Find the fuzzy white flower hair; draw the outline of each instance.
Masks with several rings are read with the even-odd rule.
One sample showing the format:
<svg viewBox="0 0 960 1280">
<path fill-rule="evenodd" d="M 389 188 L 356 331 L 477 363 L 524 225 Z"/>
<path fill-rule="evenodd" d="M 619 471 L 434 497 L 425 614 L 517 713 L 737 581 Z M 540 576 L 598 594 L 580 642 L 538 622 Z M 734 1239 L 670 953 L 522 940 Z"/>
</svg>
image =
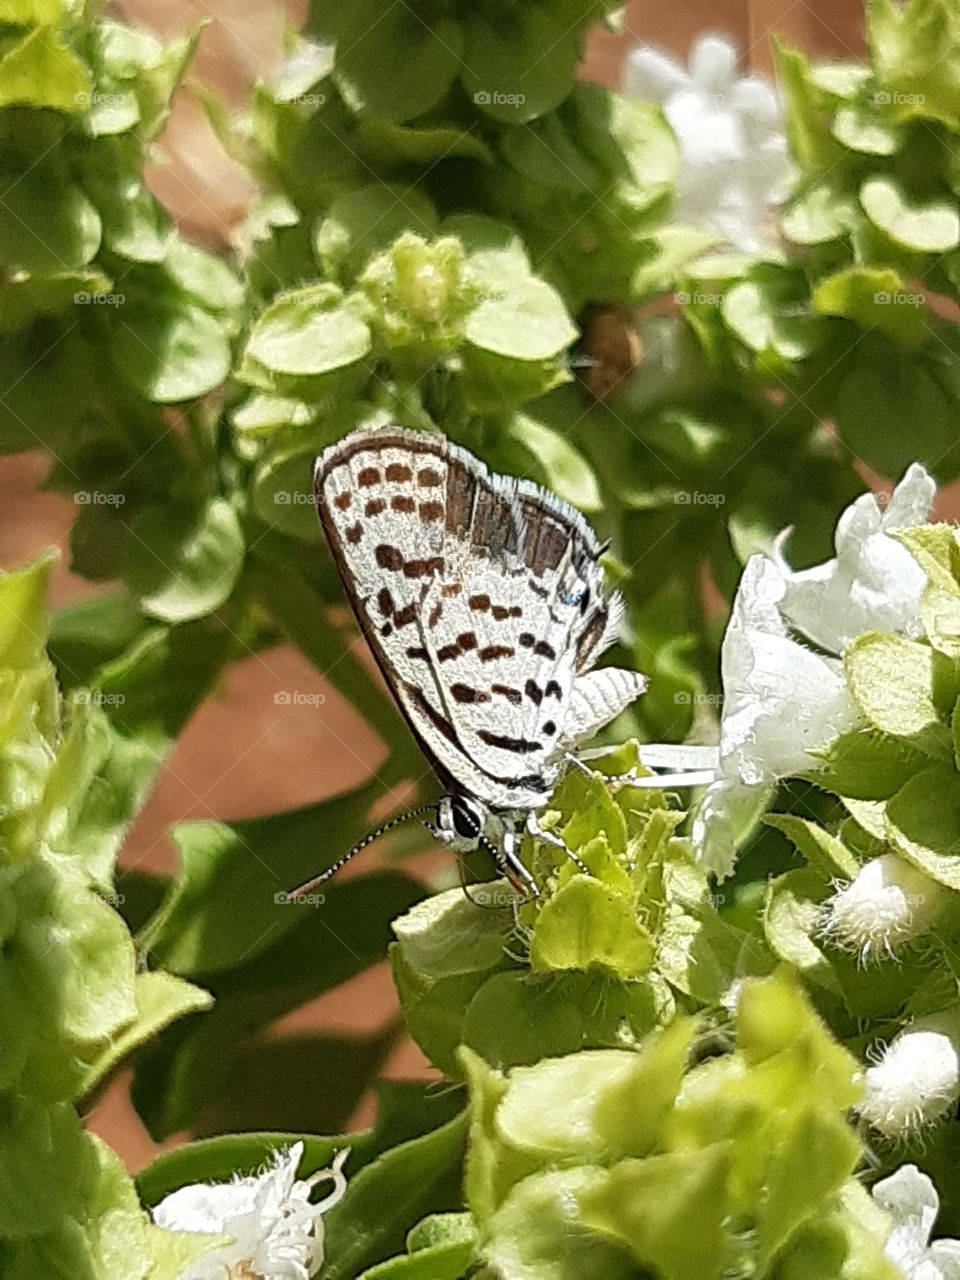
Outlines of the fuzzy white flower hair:
<svg viewBox="0 0 960 1280">
<path fill-rule="evenodd" d="M 324 1255 L 324 1231 L 322 1217 L 343 1195 L 347 1184 L 341 1169 L 350 1149 L 339 1151 L 331 1167 L 300 1181 L 295 1176 L 305 1145 L 300 1142 L 276 1152 L 273 1163 L 259 1175 L 235 1177 L 231 1182 L 185 1186 L 167 1196 L 151 1212 L 156 1225 L 167 1229 L 230 1238 L 230 1242 L 212 1250 L 182 1272 L 179 1280 L 221 1280 L 236 1273 L 264 1280 L 307 1280 L 322 1266 Z M 334 1184 L 328 1196 L 313 1204 L 309 1196 L 318 1182 L 329 1180 Z"/>
</svg>

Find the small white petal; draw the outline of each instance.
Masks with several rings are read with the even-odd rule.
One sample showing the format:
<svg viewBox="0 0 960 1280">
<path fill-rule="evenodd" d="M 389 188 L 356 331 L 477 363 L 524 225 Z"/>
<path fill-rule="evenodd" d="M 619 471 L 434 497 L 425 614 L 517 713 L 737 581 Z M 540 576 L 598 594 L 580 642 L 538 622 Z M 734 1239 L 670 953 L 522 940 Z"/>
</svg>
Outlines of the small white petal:
<svg viewBox="0 0 960 1280">
<path fill-rule="evenodd" d="M 824 932 L 835 944 L 856 953 L 864 960 L 892 955 L 899 945 L 926 933 L 947 901 L 948 891 L 897 855 L 889 853 L 866 862 L 852 882 L 837 892 L 826 904 Z"/>
<path fill-rule="evenodd" d="M 960 1241 L 944 1239 L 935 1241 L 929 1248 L 928 1256 L 937 1268 L 937 1280 L 960 1280 Z"/>
<path fill-rule="evenodd" d="M 723 95 L 731 86 L 736 74 L 739 57 L 737 47 L 729 38 L 719 34 L 709 34 L 700 37 L 694 45 L 689 58 L 690 73 L 697 87 L 707 94 Z"/>
<path fill-rule="evenodd" d="M 722 881 L 732 873 L 736 858 L 737 848 L 769 803 L 774 788 L 767 786 L 747 786 L 734 779 L 721 778 L 709 785 L 693 812 L 691 831 L 692 842 L 698 862 L 710 874 Z"/>
<path fill-rule="evenodd" d="M 751 75 L 743 78 L 731 87 L 729 98 L 731 108 L 741 117 L 749 120 L 762 131 L 770 133 L 779 138 L 786 151 L 786 142 L 781 130 L 782 113 L 779 99 L 771 84 L 760 76 Z"/>
<path fill-rule="evenodd" d="M 661 51 L 649 46 L 639 46 L 628 55 L 625 67 L 624 94 L 629 98 L 661 104 L 671 95 L 692 85 L 691 78 L 684 68 L 675 60 Z"/>
<path fill-rule="evenodd" d="M 879 1063 L 866 1071 L 866 1095 L 859 1108 L 862 1116 L 879 1132 L 888 1138 L 903 1138 L 938 1120 L 953 1107 L 960 1096 L 960 1012 L 949 1011 L 920 1019 L 898 1034 L 885 1051 Z"/>
<path fill-rule="evenodd" d="M 794 574 L 782 560 L 780 564 L 788 583 L 783 605 L 784 615 L 809 638 L 831 652 L 842 653 L 857 636 L 869 630 L 882 630 L 917 636 L 923 630 L 919 610 L 921 597 L 926 585 L 926 575 L 905 547 L 888 535 L 890 530 L 919 525 L 926 520 L 937 488 L 923 468 L 914 463 L 897 486 L 885 510 L 874 494 L 861 495 L 841 516 L 835 535 L 836 559 Z"/>
<path fill-rule="evenodd" d="M 891 1216 L 894 1223 L 885 1247 L 886 1256 L 912 1280 L 923 1280 L 928 1275 L 940 1280 L 929 1266 L 927 1246 L 939 1209 L 939 1199 L 931 1179 L 912 1164 L 900 1166 L 893 1174 L 874 1185 L 872 1195 L 875 1203 Z"/>
<path fill-rule="evenodd" d="M 684 166 L 681 178 L 681 187 L 694 186 L 696 173 L 704 167 L 729 164 L 739 161 L 744 155 L 737 120 L 730 112 L 711 105 L 698 91 L 683 91 L 673 95 L 665 105 L 664 112 L 680 143 L 683 155 Z M 725 179 L 729 180 L 729 174 L 724 174 Z"/>
<path fill-rule="evenodd" d="M 822 749 L 859 722 L 840 665 L 818 655 L 788 637 L 779 609 L 786 586 L 777 566 L 765 556 L 754 556 L 747 563 L 735 598 L 732 617 L 723 642 L 721 660 L 724 695 L 720 741 L 722 774 L 752 786 L 817 767 L 819 762 L 810 752 Z"/>
</svg>

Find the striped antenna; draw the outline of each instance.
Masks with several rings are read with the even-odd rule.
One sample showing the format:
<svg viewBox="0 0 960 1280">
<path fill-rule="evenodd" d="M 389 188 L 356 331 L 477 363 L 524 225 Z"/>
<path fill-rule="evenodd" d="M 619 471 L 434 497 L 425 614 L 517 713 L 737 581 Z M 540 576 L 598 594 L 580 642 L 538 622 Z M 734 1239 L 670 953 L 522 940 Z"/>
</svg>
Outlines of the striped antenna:
<svg viewBox="0 0 960 1280">
<path fill-rule="evenodd" d="M 332 877 L 356 855 L 386 832 L 408 820 L 418 818 L 427 813 L 437 814 L 437 804 L 429 804 L 404 813 L 388 821 L 367 835 L 356 844 L 342 857 L 323 872 L 287 895 L 287 900 L 293 902 L 309 894 Z"/>
</svg>

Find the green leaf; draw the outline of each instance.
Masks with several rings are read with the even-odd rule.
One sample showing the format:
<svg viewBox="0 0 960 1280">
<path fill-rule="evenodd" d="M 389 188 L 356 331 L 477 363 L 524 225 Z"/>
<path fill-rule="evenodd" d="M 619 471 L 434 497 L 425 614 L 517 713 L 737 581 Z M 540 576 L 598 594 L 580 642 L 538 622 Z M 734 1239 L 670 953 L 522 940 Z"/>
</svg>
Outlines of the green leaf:
<svg viewBox="0 0 960 1280">
<path fill-rule="evenodd" d="M 935 474 L 944 466 L 953 475 L 951 454 L 956 445 L 952 406 L 928 363 L 915 352 L 906 352 L 886 341 L 873 346 L 870 338 L 853 353 L 852 369 L 845 375 L 835 401 L 835 413 L 842 440 L 854 454 L 882 474 L 897 478 L 911 461 L 924 460 Z M 903 432 L 902 424 L 908 419 L 916 424 L 908 439 Z M 912 294 L 904 295 L 909 307 Z"/>
<path fill-rule="evenodd" d="M 0 1236 L 14 1239 L 57 1228 L 68 1216 L 80 1217 L 88 1205 L 97 1177 L 97 1164 L 94 1149 L 73 1108 L 65 1104 L 42 1104 L 31 1098 L 7 1092 L 0 1103 L 0 1148 L 4 1153 L 0 1165 Z"/>
<path fill-rule="evenodd" d="M 792 201 L 781 218 L 781 226 L 786 236 L 797 244 L 808 245 L 821 244 L 847 236 L 857 225 L 858 215 L 853 200 L 824 180 L 802 193 Z"/>
<path fill-rule="evenodd" d="M 634 1280 L 637 1271 L 626 1252 L 613 1240 L 585 1228 L 579 1203 L 591 1192 L 607 1184 L 607 1172 L 589 1165 L 555 1172 L 540 1173 L 523 1179 L 513 1187 L 486 1226 L 486 1238 L 482 1253 L 497 1275 L 517 1280 L 580 1280 L 589 1275 L 607 1280 Z"/>
<path fill-rule="evenodd" d="M 724 1142 L 700 1149 L 652 1156 L 642 1160 L 626 1159 L 610 1170 L 605 1179 L 578 1195 L 584 1223 L 623 1242 L 640 1262 L 655 1269 L 666 1280 L 710 1280 L 721 1275 L 729 1247 L 723 1221 L 729 1210 L 730 1143 Z"/>
<path fill-rule="evenodd" d="M 445 95 L 459 69 L 464 40 L 459 22 L 425 10 L 423 16 L 401 4 L 384 9 L 381 0 L 358 0 L 345 13 L 338 30 L 338 43 L 334 74 L 341 91 L 352 108 L 393 121 L 405 121 L 429 111 Z"/>
<path fill-rule="evenodd" d="M 466 46 L 460 72 L 466 90 L 480 110 L 495 120 L 509 124 L 521 124 L 542 115 L 558 106 L 573 88 L 579 45 L 579 32 L 550 15 L 547 5 L 527 5 L 506 10 L 494 16 L 486 12 L 468 13 L 466 20 Z"/>
<path fill-rule="evenodd" d="M 798 815 L 766 815 L 762 821 L 782 832 L 808 861 L 811 867 L 828 880 L 834 878 L 853 879 L 859 868 L 858 861 L 836 836 L 832 835 L 817 823 L 797 816 Z"/>
<path fill-rule="evenodd" d="M 312 431 L 304 444 L 290 450 L 271 454 L 255 473 L 252 492 L 253 510 L 264 523 L 284 534 L 312 544 L 321 540 L 322 533 L 313 490 L 313 470 L 317 455 L 317 448 Z"/>
<path fill-rule="evenodd" d="M 915 773 L 927 764 L 927 757 L 903 740 L 868 730 L 857 729 L 842 735 L 822 753 L 816 753 L 823 761 L 823 767 L 810 774 L 810 780 L 820 787 L 844 797 L 868 801 L 889 799 Z"/>
<path fill-rule="evenodd" d="M 460 1207 L 462 1168 L 467 1125 L 465 1114 L 429 1134 L 391 1149 L 348 1181 L 347 1194 L 324 1218 L 327 1262 L 321 1273 L 322 1280 L 353 1280 L 362 1270 L 398 1252 L 408 1231 L 426 1214 Z"/>
<path fill-rule="evenodd" d="M 904 131 L 889 121 L 881 118 L 875 106 L 871 109 L 863 102 L 841 107 L 835 115 L 832 128 L 834 136 L 844 145 L 856 151 L 871 155 L 890 156 L 898 151 L 904 140 Z"/>
<path fill-rule="evenodd" d="M 278 1042 L 262 1039 L 259 1031 L 298 1007 L 382 960 L 388 945 L 390 920 L 414 901 L 421 889 L 417 882 L 395 872 L 381 872 L 331 887 L 322 904 L 272 904 L 273 920 L 264 912 L 256 944 L 229 969 L 202 975 L 202 982 L 216 998 L 214 1009 L 200 1017 L 181 1021 L 138 1058 L 133 1096 L 148 1127 L 158 1138 L 191 1126 L 201 1131 L 295 1125 L 297 1115 L 323 1129 L 340 1126 L 349 1118 L 370 1075 L 379 1068 L 394 1039 L 394 1028 L 348 1045 L 343 1039 L 289 1036 Z M 305 1102 L 306 1081 L 326 1064 L 333 1084 Z M 292 928 L 284 922 L 289 915 L 295 919 Z M 346 1066 L 352 1054 L 356 1069 Z M 277 1088 L 267 1083 L 272 1073 Z"/>
<path fill-rule="evenodd" d="M 526 1065 L 550 1056 L 572 1052 L 580 1048 L 588 1037 L 585 1017 L 578 995 L 559 983 L 538 979 L 526 972 L 509 971 L 494 974 L 479 987 L 462 1016 L 460 1040 L 492 1064 L 498 1066 Z"/>
<path fill-rule="evenodd" d="M 23 910 L 17 931 L 8 948 L 23 988 L 30 993 L 31 1000 L 52 1022 L 58 1036 L 79 1046 L 90 1045 L 115 1035 L 137 1015 L 134 991 L 135 957 L 132 941 L 122 919 L 113 908 L 86 887 L 86 877 L 76 864 L 56 855 L 37 853 L 12 888 Z"/>
<path fill-rule="evenodd" d="M 893 177 L 888 175 L 878 175 L 863 181 L 859 193 L 860 201 L 870 220 L 900 246 L 920 253 L 944 253 L 960 245 L 960 216 L 954 203 L 943 200 L 934 200 L 924 203 L 912 200 Z"/>
<path fill-rule="evenodd" d="M 956 853 L 960 828 L 960 776 L 951 764 L 934 764 L 912 777 L 887 804 L 885 826 L 887 839 L 902 856 L 937 882 L 952 890 L 960 890 L 960 854 Z"/>
<path fill-rule="evenodd" d="M 534 971 L 549 972 L 557 970 L 603 968 L 625 978 L 637 977 L 648 971 L 654 960 L 654 946 L 649 934 L 637 917 L 637 909 L 632 897 L 591 877 L 577 875 L 561 886 L 542 908 L 537 921 L 531 948 L 531 965 Z"/>
<path fill-rule="evenodd" d="M 149 929 L 149 945 L 165 968 L 187 977 L 212 974 L 252 958 L 287 932 L 303 924 L 303 913 L 309 909 L 275 901 L 276 894 L 284 896 L 328 863 L 332 863 L 342 852 L 341 844 L 362 828 L 375 789 L 366 786 L 307 808 L 231 824 L 207 822 L 185 824 L 173 829 L 180 858 L 180 872 L 159 917 Z"/>
<path fill-rule="evenodd" d="M 38 25 L 7 49 L 0 61 L 0 106 L 21 105 L 38 108 L 47 108 L 71 114 L 80 113 L 90 101 L 91 81 L 87 69 L 76 53 L 61 39 L 54 26 Z"/>
<path fill-rule="evenodd" d="M 241 570 L 244 552 L 244 538 L 235 508 L 227 499 L 215 497 L 198 507 L 155 506 L 146 508 L 132 522 L 124 577 L 129 589 L 140 598 L 145 612 L 166 622 L 177 623 L 205 616 L 221 606 L 229 598 Z"/>
<path fill-rule="evenodd" d="M 861 1144 L 840 1114 L 832 1113 L 824 1106 L 807 1105 L 788 1118 L 779 1135 L 775 1159 L 770 1162 L 766 1194 L 761 1208 L 758 1241 L 760 1259 L 766 1263 L 800 1223 L 822 1213 L 823 1203 L 830 1194 L 838 1189 L 853 1171 L 862 1154 Z"/>
<path fill-rule="evenodd" d="M 934 650 L 918 642 L 888 633 L 873 632 L 860 637 L 847 649 L 845 667 L 852 695 L 864 717 L 875 729 L 901 739 L 928 755 L 946 757 L 950 752 L 946 728 L 941 719 L 942 713 L 938 706 L 948 696 L 956 678 L 952 663 L 945 663 Z"/>
<path fill-rule="evenodd" d="M 476 1234 L 470 1215 L 465 1213 L 448 1213 L 429 1216 L 411 1230 L 407 1238 L 408 1253 L 382 1263 L 363 1273 L 359 1280 L 456 1280 L 468 1270 L 474 1258 Z"/>
<path fill-rule="evenodd" d="M 764 933 L 771 949 L 778 958 L 792 965 L 808 980 L 838 994 L 840 987 L 830 962 L 814 939 L 823 922 L 822 904 L 831 891 L 830 885 L 816 869 L 810 867 L 791 871 L 768 882 L 763 916 Z"/>
<path fill-rule="evenodd" d="M 88 1066 L 79 1087 L 79 1094 L 89 1093 L 128 1055 L 171 1023 L 184 1015 L 210 1008 L 214 1002 L 209 993 L 172 975 L 158 971 L 137 974 L 135 983 L 136 1017 L 108 1044 L 102 1048 Z"/>
<path fill-rule="evenodd" d="M 742 342 L 759 355 L 772 350 L 784 359 L 791 361 L 805 358 L 810 352 L 809 320 L 801 315 L 790 315 L 785 310 L 776 285 L 766 285 L 757 281 L 744 281 L 737 284 L 724 295 L 721 309 L 724 320 Z"/>
<path fill-rule="evenodd" d="M 35 667 L 43 661 L 45 654 L 44 638 L 48 627 L 47 600 L 51 575 L 57 559 L 55 553 L 48 552 L 23 569 L 0 573 L 0 666 L 19 672 Z"/>
<path fill-rule="evenodd" d="M 205 309 L 184 296 L 165 289 L 159 268 L 142 267 L 139 274 L 130 273 L 129 291 L 112 327 L 111 341 L 115 363 L 122 374 L 141 395 L 160 404 L 172 404 L 197 398 L 216 388 L 226 379 L 230 366 L 230 348 L 221 323 Z M 147 291 L 150 280 L 154 282 L 153 293 Z"/>
<path fill-rule="evenodd" d="M 876 77 L 885 92 L 876 96 L 892 119 L 928 118 L 941 121 L 953 130 L 960 128 L 960 108 L 957 103 L 956 85 L 960 70 L 957 16 L 953 6 L 940 0 L 915 0 L 903 6 L 892 0 L 873 0 L 869 12 L 868 35 Z"/>
<path fill-rule="evenodd" d="M 464 329 L 465 339 L 481 350 L 515 360 L 528 361 L 543 361 L 558 355 L 576 339 L 577 333 L 560 296 L 550 285 L 532 276 L 515 282 L 507 296 L 485 298 L 467 317 Z"/>
<path fill-rule="evenodd" d="M 339 194 L 315 226 L 314 247 L 318 260 L 328 277 L 351 282 L 361 270 L 371 254 L 386 249 L 404 231 L 413 231 L 427 238 L 435 233 L 437 218 L 430 201 L 418 189 L 385 183 Z"/>
<path fill-rule="evenodd" d="M 487 883 L 479 892 L 485 894 L 485 909 L 478 909 L 458 888 L 431 895 L 414 905 L 409 912 L 393 921 L 392 928 L 405 959 L 418 974 L 430 980 L 489 970 L 501 962 L 513 921 L 510 904 L 516 897 L 505 880 Z M 489 905 L 491 898 L 496 905 Z"/>
<path fill-rule="evenodd" d="M 98 1137 L 90 1136 L 99 1165 L 95 1199 L 92 1204 L 88 1227 L 96 1276 L 105 1280 L 178 1280 L 182 1273 L 224 1238 L 200 1233 L 171 1231 L 155 1226 L 141 1206 L 133 1183 L 118 1157 Z"/>
<path fill-rule="evenodd" d="M 22 270 L 46 274 L 78 270 L 91 262 L 99 249 L 101 238 L 101 221 L 96 209 L 80 187 L 68 181 L 57 171 L 39 165 L 22 173 L 10 171 L 3 174 L 4 193 L 0 208 L 0 257 L 8 271 Z"/>
<path fill-rule="evenodd" d="M 511 434 L 528 448 L 537 460 L 545 475 L 549 487 L 560 497 L 585 511 L 597 511 L 602 509 L 603 504 L 596 476 L 586 459 L 564 436 L 542 422 L 526 414 L 517 413 L 511 421 Z"/>
<path fill-rule="evenodd" d="M 665 1030 L 653 1032 L 644 1041 L 639 1052 L 613 1050 L 586 1051 L 547 1059 L 532 1066 L 516 1066 L 510 1071 L 508 1088 L 497 1113 L 497 1130 L 502 1140 L 546 1166 L 567 1163 L 608 1163 L 626 1156 L 645 1155 L 655 1146 L 663 1119 L 673 1105 L 679 1091 L 695 1028 L 692 1020 L 680 1018 Z"/>
<path fill-rule="evenodd" d="M 815 289 L 812 299 L 814 309 L 822 314 L 845 316 L 864 329 L 878 328 L 906 347 L 917 346 L 929 336 L 929 326 L 924 295 L 908 289 L 896 271 L 886 268 L 851 267 L 822 279 Z"/>
<path fill-rule="evenodd" d="M 268 369 L 287 375 L 315 376 L 348 366 L 364 358 L 372 348 L 368 326 L 342 303 L 342 292 L 331 284 L 321 284 L 283 295 L 263 312 L 254 325 L 247 347 L 248 353 Z"/>
</svg>

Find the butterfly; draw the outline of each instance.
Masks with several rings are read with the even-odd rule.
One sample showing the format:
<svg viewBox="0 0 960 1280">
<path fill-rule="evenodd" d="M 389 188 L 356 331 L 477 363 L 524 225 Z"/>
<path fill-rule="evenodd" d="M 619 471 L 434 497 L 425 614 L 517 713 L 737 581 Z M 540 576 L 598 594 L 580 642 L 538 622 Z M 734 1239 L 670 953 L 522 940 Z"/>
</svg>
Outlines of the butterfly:
<svg viewBox="0 0 960 1280">
<path fill-rule="evenodd" d="M 521 894 L 538 896 L 538 886 L 518 854 L 524 830 L 564 848 L 561 840 L 541 829 L 537 817 L 580 746 L 646 690 L 647 678 L 633 670 L 593 666 L 619 634 L 623 608 L 620 596 L 603 594 L 602 546 L 582 513 L 532 481 L 494 474 L 470 452 L 439 434 L 392 427 L 356 431 L 325 450 L 315 465 L 315 497 L 320 520 L 357 621 L 408 724 L 446 791 L 441 800 L 386 823 L 298 893 L 305 893 L 330 876 L 363 847 L 397 822 L 431 813 L 430 830 L 453 852 L 468 852 L 483 846 Z"/>
</svg>

